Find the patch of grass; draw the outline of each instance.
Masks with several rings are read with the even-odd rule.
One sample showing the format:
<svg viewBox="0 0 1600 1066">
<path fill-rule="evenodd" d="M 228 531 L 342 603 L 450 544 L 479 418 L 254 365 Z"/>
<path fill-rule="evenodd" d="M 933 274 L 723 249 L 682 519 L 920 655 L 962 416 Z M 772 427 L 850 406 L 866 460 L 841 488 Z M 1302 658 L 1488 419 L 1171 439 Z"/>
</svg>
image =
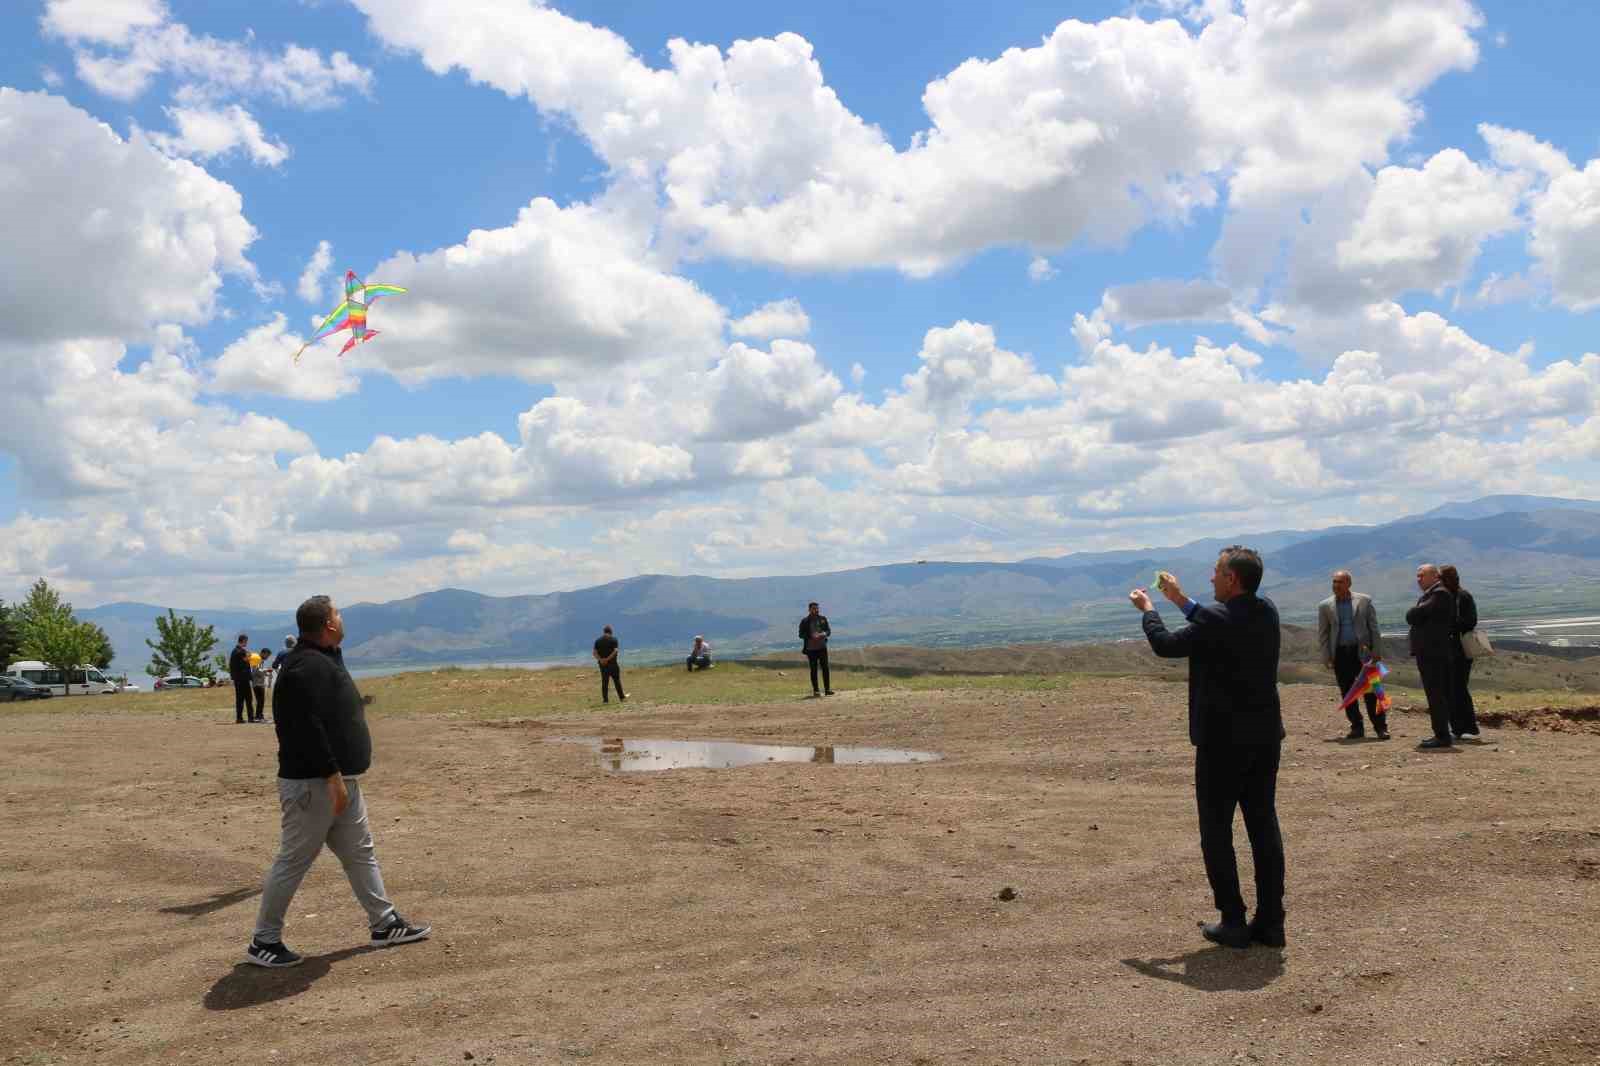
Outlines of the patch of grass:
<svg viewBox="0 0 1600 1066">
<path fill-rule="evenodd" d="M 1480 714 L 1489 711 L 1519 711 L 1548 708 L 1567 709 L 1593 707 L 1600 703 L 1600 699 L 1595 693 L 1548 688 L 1507 691 L 1483 691 L 1473 688 L 1474 703 Z M 1419 688 L 1385 685 L 1395 704 L 1425 710 L 1427 706 L 1426 694 Z"/>
</svg>

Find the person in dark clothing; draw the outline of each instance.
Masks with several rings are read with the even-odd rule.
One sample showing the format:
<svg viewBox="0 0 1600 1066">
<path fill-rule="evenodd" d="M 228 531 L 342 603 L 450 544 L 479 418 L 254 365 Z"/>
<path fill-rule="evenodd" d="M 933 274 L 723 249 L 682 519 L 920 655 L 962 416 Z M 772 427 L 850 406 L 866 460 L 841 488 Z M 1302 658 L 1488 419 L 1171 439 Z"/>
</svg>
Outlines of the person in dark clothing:
<svg viewBox="0 0 1600 1066">
<path fill-rule="evenodd" d="M 1462 649 L 1461 635 L 1477 628 L 1478 614 L 1474 596 L 1461 586 L 1458 571 L 1452 564 L 1439 567 L 1440 580 L 1453 597 L 1456 611 L 1455 624 L 1452 631 L 1451 710 L 1451 729 L 1457 740 L 1475 742 L 1481 739 L 1469 685 L 1473 662 Z"/>
<path fill-rule="evenodd" d="M 609 703 L 609 688 L 614 683 L 620 701 L 625 702 L 627 698 L 623 690 L 618 659 L 621 646 L 613 635 L 612 626 L 605 625 L 599 638 L 594 642 L 593 655 L 599 668 L 601 676 L 603 702 Z"/>
<path fill-rule="evenodd" d="M 813 688 L 813 696 L 832 695 L 827 643 L 831 630 L 828 619 L 820 613 L 818 602 L 810 602 L 808 606 L 808 613 L 799 622 L 798 635 L 809 663 L 811 681 Z M 818 690 L 818 679 L 819 665 L 822 678 L 822 690 Z"/>
<path fill-rule="evenodd" d="M 1142 626 L 1157 656 L 1190 659 L 1188 705 L 1190 739 L 1196 750 L 1195 788 L 1204 865 L 1221 921 L 1201 926 L 1206 940 L 1242 949 L 1255 942 L 1279 948 L 1285 944 L 1284 919 L 1285 856 L 1276 808 L 1276 785 L 1284 731 L 1277 682 L 1281 636 L 1276 605 L 1257 594 L 1264 568 L 1257 552 L 1236 545 L 1221 552 L 1212 579 L 1217 604 L 1202 606 L 1188 599 L 1170 575 L 1162 581 L 1162 591 L 1185 615 L 1189 623 L 1175 632 L 1167 631 L 1146 590 L 1134 589 L 1129 599 L 1143 614 Z M 1241 808 L 1253 855 L 1257 900 L 1254 918 L 1247 923 L 1231 833 L 1235 809 Z"/>
<path fill-rule="evenodd" d="M 278 744 L 278 781 L 282 834 L 279 852 L 266 877 L 254 933 L 246 954 L 247 963 L 272 968 L 299 965 L 304 959 L 281 942 L 286 912 L 299 885 L 325 843 L 339 857 L 353 890 L 368 917 L 371 945 L 383 948 L 427 938 L 431 929 L 406 922 L 388 899 L 376 857 L 360 780 L 371 765 L 371 740 L 364 714 L 364 701 L 343 662 L 341 648 L 344 631 L 341 615 L 327 596 L 313 596 L 300 606 L 295 617 L 301 633 L 296 648 L 284 658 L 273 694 L 273 718 Z"/>
<path fill-rule="evenodd" d="M 249 651 L 247 634 L 239 634 L 235 647 L 230 654 L 228 664 L 229 675 L 234 687 L 236 700 L 236 724 L 243 724 L 252 719 L 251 668 L 248 661 Z"/>
<path fill-rule="evenodd" d="M 703 670 L 711 668 L 711 647 L 702 635 L 696 635 L 689 654 L 686 659 L 686 668 L 690 673 L 697 669 Z"/>
<path fill-rule="evenodd" d="M 1411 654 L 1415 658 L 1428 703 L 1433 735 L 1417 746 L 1422 749 L 1439 749 L 1452 747 L 1451 723 L 1454 717 L 1452 694 L 1454 663 L 1453 647 L 1459 655 L 1459 640 L 1455 633 L 1456 617 L 1455 600 L 1440 579 L 1438 568 L 1433 564 L 1424 564 L 1417 569 L 1417 583 L 1421 593 L 1416 605 L 1406 612 Z"/>
</svg>

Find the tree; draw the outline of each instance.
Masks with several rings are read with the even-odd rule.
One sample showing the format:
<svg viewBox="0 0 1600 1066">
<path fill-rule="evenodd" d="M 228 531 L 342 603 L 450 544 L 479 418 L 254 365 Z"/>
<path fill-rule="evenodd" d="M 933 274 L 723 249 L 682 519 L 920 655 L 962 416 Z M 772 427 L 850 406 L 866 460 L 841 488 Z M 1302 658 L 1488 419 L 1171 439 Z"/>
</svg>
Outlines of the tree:
<svg viewBox="0 0 1600 1066">
<path fill-rule="evenodd" d="M 103 670 L 108 670 L 115 656 L 114 649 L 105 630 L 96 624 L 86 622 L 82 623 L 91 633 L 93 640 L 93 651 L 85 662 Z"/>
<path fill-rule="evenodd" d="M 20 652 L 24 658 L 36 659 L 70 677 L 70 671 L 88 662 L 97 649 L 96 626 L 75 621 L 70 615 L 57 612 L 46 614 L 31 620 L 23 636 Z"/>
<path fill-rule="evenodd" d="M 20 635 L 16 629 L 14 621 L 14 608 L 7 608 L 2 600 L 0 600 L 0 669 L 19 659 L 18 652 L 20 648 Z"/>
<path fill-rule="evenodd" d="M 157 616 L 155 620 L 159 638 L 159 642 L 145 641 L 152 651 L 151 661 L 145 670 L 150 675 L 159 679 L 175 673 L 203 677 L 209 679 L 215 675 L 215 666 L 209 658 L 217 642 L 213 625 L 199 626 L 191 614 L 178 618 L 170 607 L 166 616 Z"/>
<path fill-rule="evenodd" d="M 40 578 L 31 586 L 25 599 L 11 609 L 11 620 L 20 641 L 28 641 L 35 627 L 44 625 L 53 620 L 59 622 L 73 622 L 71 604 L 63 601 L 45 579 Z"/>
</svg>

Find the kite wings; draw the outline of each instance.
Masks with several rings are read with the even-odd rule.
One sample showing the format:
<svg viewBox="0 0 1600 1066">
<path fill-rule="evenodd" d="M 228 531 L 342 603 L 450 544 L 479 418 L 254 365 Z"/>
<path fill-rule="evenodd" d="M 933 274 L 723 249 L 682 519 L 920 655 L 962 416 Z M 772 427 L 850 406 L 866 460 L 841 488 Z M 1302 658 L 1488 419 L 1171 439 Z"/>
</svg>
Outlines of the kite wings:
<svg viewBox="0 0 1600 1066">
<path fill-rule="evenodd" d="M 347 271 L 345 285 L 345 300 L 328 315 L 294 357 L 296 364 L 307 348 L 329 336 L 348 329 L 352 334 L 338 354 L 342 355 L 351 348 L 376 336 L 379 331 L 367 329 L 367 310 L 381 296 L 407 293 L 405 288 L 393 285 L 363 282 L 351 271 Z"/>
</svg>

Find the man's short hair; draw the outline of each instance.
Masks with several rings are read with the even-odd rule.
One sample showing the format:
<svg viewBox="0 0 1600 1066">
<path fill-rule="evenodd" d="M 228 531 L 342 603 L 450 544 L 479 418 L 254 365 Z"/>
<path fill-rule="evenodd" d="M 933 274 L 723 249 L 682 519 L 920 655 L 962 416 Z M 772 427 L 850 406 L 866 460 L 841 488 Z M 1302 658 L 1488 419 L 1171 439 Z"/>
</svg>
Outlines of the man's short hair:
<svg viewBox="0 0 1600 1066">
<path fill-rule="evenodd" d="M 613 631 L 611 625 L 604 625 L 602 631 L 605 634 L 611 634 Z"/>
<path fill-rule="evenodd" d="M 1260 554 L 1253 549 L 1239 545 L 1225 547 L 1220 554 L 1223 565 L 1235 575 L 1244 590 L 1253 595 L 1259 589 L 1264 573 L 1264 567 Z"/>
<path fill-rule="evenodd" d="M 808 603 L 808 609 L 811 608 L 818 607 L 819 605 L 816 601 L 812 601 Z"/>
<path fill-rule="evenodd" d="M 248 641 L 248 635 L 244 633 L 240 633 L 237 638 L 237 643 L 243 644 Z"/>
<path fill-rule="evenodd" d="M 316 595 L 305 600 L 296 611 L 296 622 L 301 636 L 316 636 L 326 628 L 332 618 L 334 607 L 331 598 L 326 595 Z"/>
</svg>

